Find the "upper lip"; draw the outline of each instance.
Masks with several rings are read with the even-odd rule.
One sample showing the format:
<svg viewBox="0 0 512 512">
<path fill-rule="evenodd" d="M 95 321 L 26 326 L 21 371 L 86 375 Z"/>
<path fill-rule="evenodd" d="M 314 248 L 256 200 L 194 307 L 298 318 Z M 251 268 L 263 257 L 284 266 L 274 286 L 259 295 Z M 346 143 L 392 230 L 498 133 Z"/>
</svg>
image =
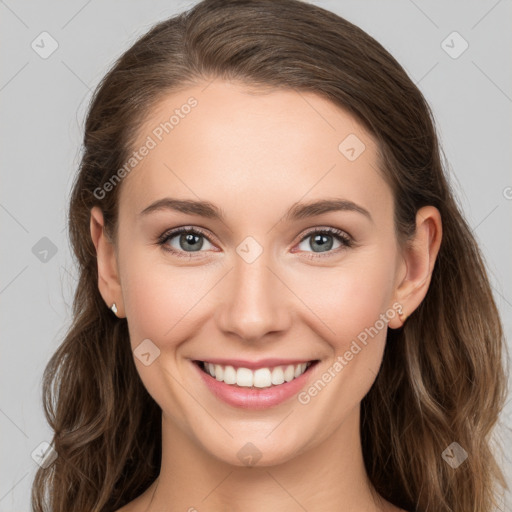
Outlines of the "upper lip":
<svg viewBox="0 0 512 512">
<path fill-rule="evenodd" d="M 252 361 L 237 359 L 209 358 L 199 359 L 195 360 L 225 366 L 232 366 L 238 368 L 256 369 L 268 367 L 283 366 L 294 365 L 316 361 L 313 359 L 290 359 L 270 358 L 262 359 L 258 361 Z"/>
</svg>

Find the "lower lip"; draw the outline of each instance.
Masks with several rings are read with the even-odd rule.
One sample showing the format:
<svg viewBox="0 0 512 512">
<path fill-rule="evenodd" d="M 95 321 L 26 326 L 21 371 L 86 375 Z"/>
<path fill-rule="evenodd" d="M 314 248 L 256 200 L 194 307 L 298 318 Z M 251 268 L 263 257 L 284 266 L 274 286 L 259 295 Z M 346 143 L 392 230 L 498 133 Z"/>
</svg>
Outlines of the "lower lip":
<svg viewBox="0 0 512 512">
<path fill-rule="evenodd" d="M 252 409 L 263 409 L 275 406 L 280 404 L 297 394 L 306 384 L 317 362 L 315 362 L 300 376 L 282 384 L 266 388 L 257 389 L 241 387 L 230 385 L 216 379 L 205 372 L 196 363 L 192 363 L 198 372 L 206 385 L 215 396 L 232 406 L 241 408 Z"/>
</svg>

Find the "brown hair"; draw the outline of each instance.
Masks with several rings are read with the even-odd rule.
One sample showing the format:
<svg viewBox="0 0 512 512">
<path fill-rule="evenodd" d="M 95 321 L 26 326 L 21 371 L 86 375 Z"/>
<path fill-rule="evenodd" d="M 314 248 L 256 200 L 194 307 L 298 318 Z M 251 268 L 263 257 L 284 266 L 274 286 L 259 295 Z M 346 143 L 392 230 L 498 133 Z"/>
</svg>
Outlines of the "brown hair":
<svg viewBox="0 0 512 512">
<path fill-rule="evenodd" d="M 314 92 L 351 113 L 375 138 L 378 144 L 381 169 L 394 194 L 396 231 L 401 244 L 414 234 L 416 211 L 427 204 L 439 209 L 443 223 L 443 238 L 427 296 L 401 329 L 389 330 L 382 366 L 376 380 L 361 405 L 361 433 L 365 463 L 371 483 L 384 498 L 405 509 L 419 511 L 489 512 L 496 499 L 497 483 L 507 486 L 491 451 L 490 436 L 504 402 L 505 378 L 501 355 L 504 347 L 502 328 L 482 258 L 470 228 L 462 216 L 445 177 L 432 113 L 421 93 L 394 58 L 363 30 L 329 11 L 298 0 L 205 0 L 186 12 L 155 25 L 119 58 L 95 91 L 86 120 L 83 155 L 70 200 L 69 233 L 80 272 L 73 305 L 73 324 L 44 371 L 43 396 L 46 417 L 54 432 L 53 445 L 59 456 L 49 468 L 38 470 L 32 488 L 32 505 L 35 512 L 95 512 L 116 510 L 142 493 L 158 477 L 161 455 L 161 411 L 142 384 L 131 353 L 126 319 L 118 319 L 110 312 L 99 293 L 96 254 L 89 231 L 90 209 L 97 204 L 103 210 L 107 231 L 115 240 L 119 186 L 100 199 L 93 192 L 102 187 L 127 160 L 146 115 L 157 102 L 172 92 L 212 78 L 228 79 L 252 86 Z M 470 455 L 456 471 L 443 460 L 441 453 L 456 440 Z"/>
</svg>

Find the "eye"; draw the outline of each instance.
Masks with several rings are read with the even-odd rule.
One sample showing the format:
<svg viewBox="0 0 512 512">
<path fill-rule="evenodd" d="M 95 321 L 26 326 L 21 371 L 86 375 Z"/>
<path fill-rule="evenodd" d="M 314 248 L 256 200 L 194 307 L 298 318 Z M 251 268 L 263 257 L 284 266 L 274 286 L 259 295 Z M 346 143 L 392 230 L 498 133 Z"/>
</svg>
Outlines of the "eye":
<svg viewBox="0 0 512 512">
<path fill-rule="evenodd" d="M 353 246 L 353 241 L 347 234 L 340 230 L 335 228 L 323 228 L 313 230 L 306 234 L 298 245 L 299 249 L 308 252 L 308 248 L 313 249 L 312 253 L 327 253 L 340 252 L 337 250 Z M 317 256 L 308 256 L 312 258 Z"/>
<path fill-rule="evenodd" d="M 162 246 L 164 249 L 173 253 L 180 257 L 190 258 L 195 256 L 192 254 L 185 254 L 187 253 L 202 252 L 201 249 L 210 250 L 213 246 L 204 232 L 196 228 L 186 227 L 182 227 L 164 233 L 158 240 L 158 244 Z"/>
<path fill-rule="evenodd" d="M 208 235 L 198 228 L 188 227 L 181 227 L 166 232 L 160 236 L 157 242 L 163 249 L 172 253 L 179 257 L 189 258 L 188 259 L 196 257 L 195 253 L 206 252 L 201 249 L 211 250 L 215 247 L 209 239 Z M 300 251 L 316 253 L 317 254 L 311 254 L 307 257 L 314 258 L 332 255 L 332 254 L 353 246 L 353 240 L 344 232 L 335 228 L 329 227 L 327 228 L 317 228 L 310 231 L 304 236 L 298 246 Z M 312 251 L 308 250 L 311 247 Z"/>
</svg>

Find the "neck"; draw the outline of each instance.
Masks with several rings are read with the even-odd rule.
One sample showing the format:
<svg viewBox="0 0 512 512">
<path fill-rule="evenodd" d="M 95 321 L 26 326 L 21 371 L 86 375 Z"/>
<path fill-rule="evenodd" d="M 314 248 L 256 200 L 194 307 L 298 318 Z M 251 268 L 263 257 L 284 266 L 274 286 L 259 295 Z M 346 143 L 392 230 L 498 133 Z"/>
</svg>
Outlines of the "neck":
<svg viewBox="0 0 512 512">
<path fill-rule="evenodd" d="M 258 512 L 262 510 L 314 510 L 318 512 L 352 512 L 361 511 L 376 512 L 385 510 L 384 501 L 376 494 L 367 478 L 362 455 L 359 427 L 359 406 L 330 437 L 305 448 L 296 456 L 277 465 L 269 466 L 234 466 L 217 459 L 200 446 L 167 417 L 162 414 L 162 463 L 159 477 L 145 493 L 146 512 L 180 510 L 192 512 L 235 510 L 247 512 Z"/>
</svg>

